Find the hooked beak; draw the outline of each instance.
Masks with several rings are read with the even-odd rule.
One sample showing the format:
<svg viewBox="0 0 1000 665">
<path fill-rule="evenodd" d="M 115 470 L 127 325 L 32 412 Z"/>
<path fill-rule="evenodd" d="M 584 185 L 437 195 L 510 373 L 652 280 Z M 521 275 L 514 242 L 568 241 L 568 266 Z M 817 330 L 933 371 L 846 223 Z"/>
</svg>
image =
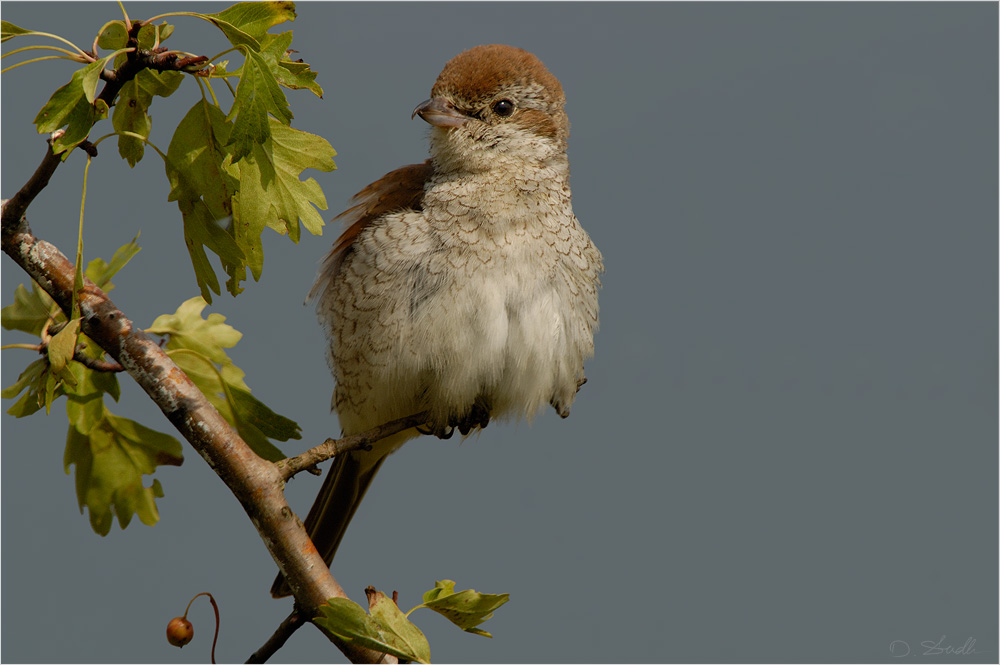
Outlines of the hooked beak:
<svg viewBox="0 0 1000 665">
<path fill-rule="evenodd" d="M 436 127 L 458 127 L 464 125 L 470 118 L 460 112 L 449 102 L 441 97 L 435 97 L 418 105 L 411 115 L 411 119 L 418 115 L 425 121 Z"/>
</svg>

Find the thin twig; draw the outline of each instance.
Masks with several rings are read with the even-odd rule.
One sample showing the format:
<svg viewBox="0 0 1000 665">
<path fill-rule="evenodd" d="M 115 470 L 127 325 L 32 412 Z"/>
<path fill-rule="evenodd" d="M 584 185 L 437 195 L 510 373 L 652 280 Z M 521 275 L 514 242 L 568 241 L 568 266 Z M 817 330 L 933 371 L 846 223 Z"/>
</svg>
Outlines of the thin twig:
<svg viewBox="0 0 1000 665">
<path fill-rule="evenodd" d="M 328 439 L 323 443 L 297 456 L 275 462 L 284 480 L 288 480 L 295 475 L 337 455 L 354 450 L 369 447 L 371 443 L 411 428 L 426 424 L 429 416 L 427 411 L 395 420 L 358 434 L 343 437 L 339 439 Z"/>
<path fill-rule="evenodd" d="M 26 210 L 33 200 L 47 185 L 52 175 L 61 162 L 61 156 L 52 154 L 51 141 L 60 134 L 54 133 L 48 140 L 43 160 L 32 176 L 14 196 L 3 204 L 2 216 L 0 216 L 0 221 L 4 230 L 14 228 L 18 223 Z"/>
<path fill-rule="evenodd" d="M 82 353 L 78 348 L 74 354 L 73 359 L 88 368 L 95 371 L 102 372 L 122 372 L 126 370 L 122 365 L 116 362 L 97 358 L 93 358 Z"/>
<path fill-rule="evenodd" d="M 269 639 L 255 652 L 250 656 L 246 663 L 266 663 L 285 643 L 293 633 L 308 622 L 299 612 L 297 607 L 279 626 Z"/>
</svg>

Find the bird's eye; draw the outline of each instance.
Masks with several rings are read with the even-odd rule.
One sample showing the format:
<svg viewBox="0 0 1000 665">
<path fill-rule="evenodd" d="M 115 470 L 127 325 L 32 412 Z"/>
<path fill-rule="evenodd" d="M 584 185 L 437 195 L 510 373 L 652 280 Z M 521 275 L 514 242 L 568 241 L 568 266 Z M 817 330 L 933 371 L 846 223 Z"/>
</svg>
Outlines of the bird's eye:
<svg viewBox="0 0 1000 665">
<path fill-rule="evenodd" d="M 497 115 L 501 117 L 509 117 L 514 112 L 515 108 L 514 103 L 511 101 L 504 98 L 493 103 L 492 108 Z"/>
</svg>

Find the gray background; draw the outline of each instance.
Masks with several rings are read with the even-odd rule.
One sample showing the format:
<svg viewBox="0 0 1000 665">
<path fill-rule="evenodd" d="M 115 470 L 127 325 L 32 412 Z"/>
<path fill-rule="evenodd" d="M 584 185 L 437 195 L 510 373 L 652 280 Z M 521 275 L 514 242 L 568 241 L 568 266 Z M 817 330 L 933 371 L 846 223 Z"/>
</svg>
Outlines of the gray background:
<svg viewBox="0 0 1000 665">
<path fill-rule="evenodd" d="M 416 615 L 438 661 L 525 661 L 988 662 L 997 660 L 997 4 L 445 4 L 300 4 L 293 45 L 318 72 L 327 98 L 289 92 L 297 127 L 326 136 L 340 153 L 333 174 L 314 173 L 330 201 L 329 220 L 362 187 L 396 166 L 425 159 L 427 126 L 408 117 L 449 57 L 478 43 L 504 42 L 533 50 L 562 81 L 569 101 L 575 211 L 607 258 L 597 350 L 571 419 L 547 413 L 532 425 L 491 426 L 479 439 L 411 442 L 386 464 L 339 553 L 333 572 L 356 600 L 368 584 L 399 593 L 406 608 L 439 578 L 513 598 L 488 625 L 493 641 L 461 633 L 436 614 Z M 197 600 L 195 644 L 179 652 L 163 640 L 164 625 L 200 590 L 214 592 L 224 612 L 219 659 L 243 661 L 291 609 L 266 594 L 275 567 L 237 503 L 189 446 L 185 466 L 162 470 L 161 524 L 97 537 L 77 510 L 72 480 L 61 471 L 65 424 L 61 403 L 50 418 L 2 419 L 3 659 L 9 661 L 206 661 L 211 631 L 210 606 Z M 293 454 L 339 431 L 327 408 L 332 385 L 312 311 L 300 304 L 337 229 L 320 239 L 305 235 L 299 247 L 267 231 L 263 280 L 237 299 L 221 296 L 213 308 L 247 336 L 232 353 L 258 397 L 302 424 L 306 439 L 288 448 Z M 85 233 L 87 257 L 109 254 L 141 230 L 142 253 L 116 281 L 115 302 L 141 326 L 197 293 L 161 163 L 152 152 L 131 172 L 108 140 L 91 170 Z M 2 192 L 10 197 L 37 166 L 44 146 L 29 124 L 50 93 L 70 77 L 71 64 L 53 60 L 3 74 Z M 3 19 L 89 44 L 100 25 L 119 16 L 117 5 L 3 3 Z M 78 151 L 28 213 L 36 233 L 73 252 L 84 158 Z M 187 82 L 173 98 L 155 103 L 153 141 L 165 149 L 175 123 L 199 93 Z M 210 55 L 225 49 L 221 34 L 193 19 L 170 19 L 180 26 L 171 45 Z M 296 633 L 278 661 L 339 660 L 317 630 Z M 165 431 L 169 423 L 126 378 L 124 398 L 112 410 Z M 304 512 L 321 483 L 311 475 L 291 483 L 290 501 Z M 920 642 L 955 646 L 975 638 L 973 655 L 925 657 Z M 12 384 L 31 354 L 5 351 L 2 384 Z M 4 303 L 23 277 L 7 258 L 2 261 Z M 173 4 L 128 4 L 137 18 L 186 7 Z M 910 644 L 910 656 L 892 658 L 894 640 Z"/>
</svg>

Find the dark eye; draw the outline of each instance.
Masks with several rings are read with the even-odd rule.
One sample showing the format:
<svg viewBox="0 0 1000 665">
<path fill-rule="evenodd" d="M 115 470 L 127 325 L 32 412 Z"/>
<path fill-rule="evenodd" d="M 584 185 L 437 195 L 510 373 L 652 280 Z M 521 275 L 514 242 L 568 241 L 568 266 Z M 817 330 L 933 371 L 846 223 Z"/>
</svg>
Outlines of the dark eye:
<svg viewBox="0 0 1000 665">
<path fill-rule="evenodd" d="M 514 104 L 511 100 L 503 99 L 493 103 L 492 108 L 497 115 L 501 117 L 509 117 L 514 112 L 515 108 Z"/>
</svg>

